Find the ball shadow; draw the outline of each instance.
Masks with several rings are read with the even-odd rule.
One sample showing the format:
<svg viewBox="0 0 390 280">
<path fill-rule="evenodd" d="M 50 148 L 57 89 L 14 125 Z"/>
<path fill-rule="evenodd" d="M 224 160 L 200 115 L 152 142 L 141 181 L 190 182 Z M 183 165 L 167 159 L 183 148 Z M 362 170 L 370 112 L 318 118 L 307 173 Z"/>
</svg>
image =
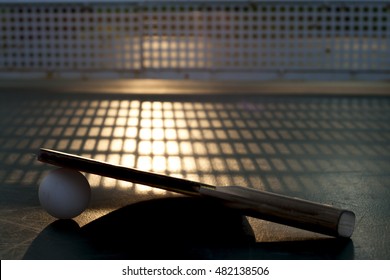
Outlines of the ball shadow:
<svg viewBox="0 0 390 280">
<path fill-rule="evenodd" d="M 257 242 L 252 229 L 246 217 L 213 201 L 201 198 L 185 197 L 176 197 L 150 200 L 128 205 L 99 218 L 80 228 L 74 220 L 57 220 L 45 228 L 32 243 L 23 259 L 152 259 L 156 260 L 171 259 L 354 259 L 354 247 L 351 239 L 326 238 L 311 240 L 268 242 Z"/>
<path fill-rule="evenodd" d="M 129 205 L 114 211 L 79 228 L 76 222 L 72 220 L 57 220 L 44 229 L 32 243 L 25 255 L 24 259 L 218 259 L 223 258 L 240 259 L 246 255 L 246 248 L 255 242 L 254 233 L 246 218 L 238 213 L 206 199 L 199 198 L 179 197 L 150 200 Z"/>
</svg>

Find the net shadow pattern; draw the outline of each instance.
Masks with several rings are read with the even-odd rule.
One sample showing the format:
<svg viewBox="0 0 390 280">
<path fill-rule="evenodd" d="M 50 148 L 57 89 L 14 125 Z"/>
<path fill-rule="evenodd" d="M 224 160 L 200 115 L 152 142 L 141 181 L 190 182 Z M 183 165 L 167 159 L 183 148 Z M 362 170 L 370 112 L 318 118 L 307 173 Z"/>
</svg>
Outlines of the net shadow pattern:
<svg viewBox="0 0 390 280">
<path fill-rule="evenodd" d="M 59 150 L 140 169 L 199 181 L 220 186 L 235 185 L 288 194 L 325 195 L 338 191 L 343 198 L 354 191 L 353 181 L 378 175 L 384 185 L 390 174 L 390 102 L 389 98 L 286 97 L 232 96 L 228 97 L 214 96 L 113 96 L 91 95 L 74 96 L 58 95 L 32 95 L 1 95 L 0 115 L 0 186 L 37 186 L 50 167 L 36 161 L 34 154 L 41 147 Z M 86 174 L 95 188 L 127 189 L 138 188 L 131 183 Z"/>
</svg>

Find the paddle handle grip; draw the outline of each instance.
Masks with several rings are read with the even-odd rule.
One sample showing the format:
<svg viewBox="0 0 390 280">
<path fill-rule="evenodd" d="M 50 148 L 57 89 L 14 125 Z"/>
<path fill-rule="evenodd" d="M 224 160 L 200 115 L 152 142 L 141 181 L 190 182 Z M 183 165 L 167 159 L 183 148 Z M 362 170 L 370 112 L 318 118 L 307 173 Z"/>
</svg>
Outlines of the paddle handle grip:
<svg viewBox="0 0 390 280">
<path fill-rule="evenodd" d="M 219 187 L 213 188 L 201 187 L 199 193 L 203 195 L 221 200 L 223 204 L 241 211 L 246 215 L 315 232 L 333 236 L 350 238 L 354 230 L 355 220 L 355 214 L 348 210 L 342 209 L 327 205 L 313 202 L 292 197 L 236 186 L 229 187 Z"/>
</svg>

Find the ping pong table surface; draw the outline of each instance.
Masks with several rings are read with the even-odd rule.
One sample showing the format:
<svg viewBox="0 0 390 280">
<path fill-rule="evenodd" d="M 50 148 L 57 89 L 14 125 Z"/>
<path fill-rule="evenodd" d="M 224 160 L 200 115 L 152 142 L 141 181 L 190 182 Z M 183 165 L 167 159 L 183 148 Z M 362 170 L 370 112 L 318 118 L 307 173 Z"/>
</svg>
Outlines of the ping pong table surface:
<svg viewBox="0 0 390 280">
<path fill-rule="evenodd" d="M 334 84 L 330 83 L 294 84 L 249 83 L 146 80 L 129 81 L 39 82 L 0 81 L 0 259 L 260 259 L 390 259 L 390 102 L 388 84 Z M 85 174 L 91 185 L 92 197 L 89 208 L 73 220 L 55 220 L 40 207 L 37 193 L 40 180 L 54 167 L 36 161 L 35 154 L 40 147 L 63 151 L 113 163 L 220 186 L 236 185 L 283 194 L 341 207 L 354 211 L 357 217 L 355 231 L 351 239 L 339 239 L 240 215 L 210 202 L 144 186 L 89 174 Z"/>
</svg>

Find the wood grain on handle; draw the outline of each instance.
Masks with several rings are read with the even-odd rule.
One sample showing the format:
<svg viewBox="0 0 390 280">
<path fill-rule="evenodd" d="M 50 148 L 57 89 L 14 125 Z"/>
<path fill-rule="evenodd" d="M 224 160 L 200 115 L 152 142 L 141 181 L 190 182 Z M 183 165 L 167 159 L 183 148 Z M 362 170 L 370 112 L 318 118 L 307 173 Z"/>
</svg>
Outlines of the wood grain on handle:
<svg viewBox="0 0 390 280">
<path fill-rule="evenodd" d="M 252 189 L 235 186 L 229 187 L 219 187 L 213 188 L 201 187 L 199 192 L 204 195 L 222 200 L 225 205 L 234 208 L 239 209 L 246 215 L 270 221 L 295 227 L 337 237 L 350 237 L 353 233 L 355 221 L 355 216 L 353 212 L 347 210 L 336 208 L 331 206 L 300 199 Z"/>
</svg>

